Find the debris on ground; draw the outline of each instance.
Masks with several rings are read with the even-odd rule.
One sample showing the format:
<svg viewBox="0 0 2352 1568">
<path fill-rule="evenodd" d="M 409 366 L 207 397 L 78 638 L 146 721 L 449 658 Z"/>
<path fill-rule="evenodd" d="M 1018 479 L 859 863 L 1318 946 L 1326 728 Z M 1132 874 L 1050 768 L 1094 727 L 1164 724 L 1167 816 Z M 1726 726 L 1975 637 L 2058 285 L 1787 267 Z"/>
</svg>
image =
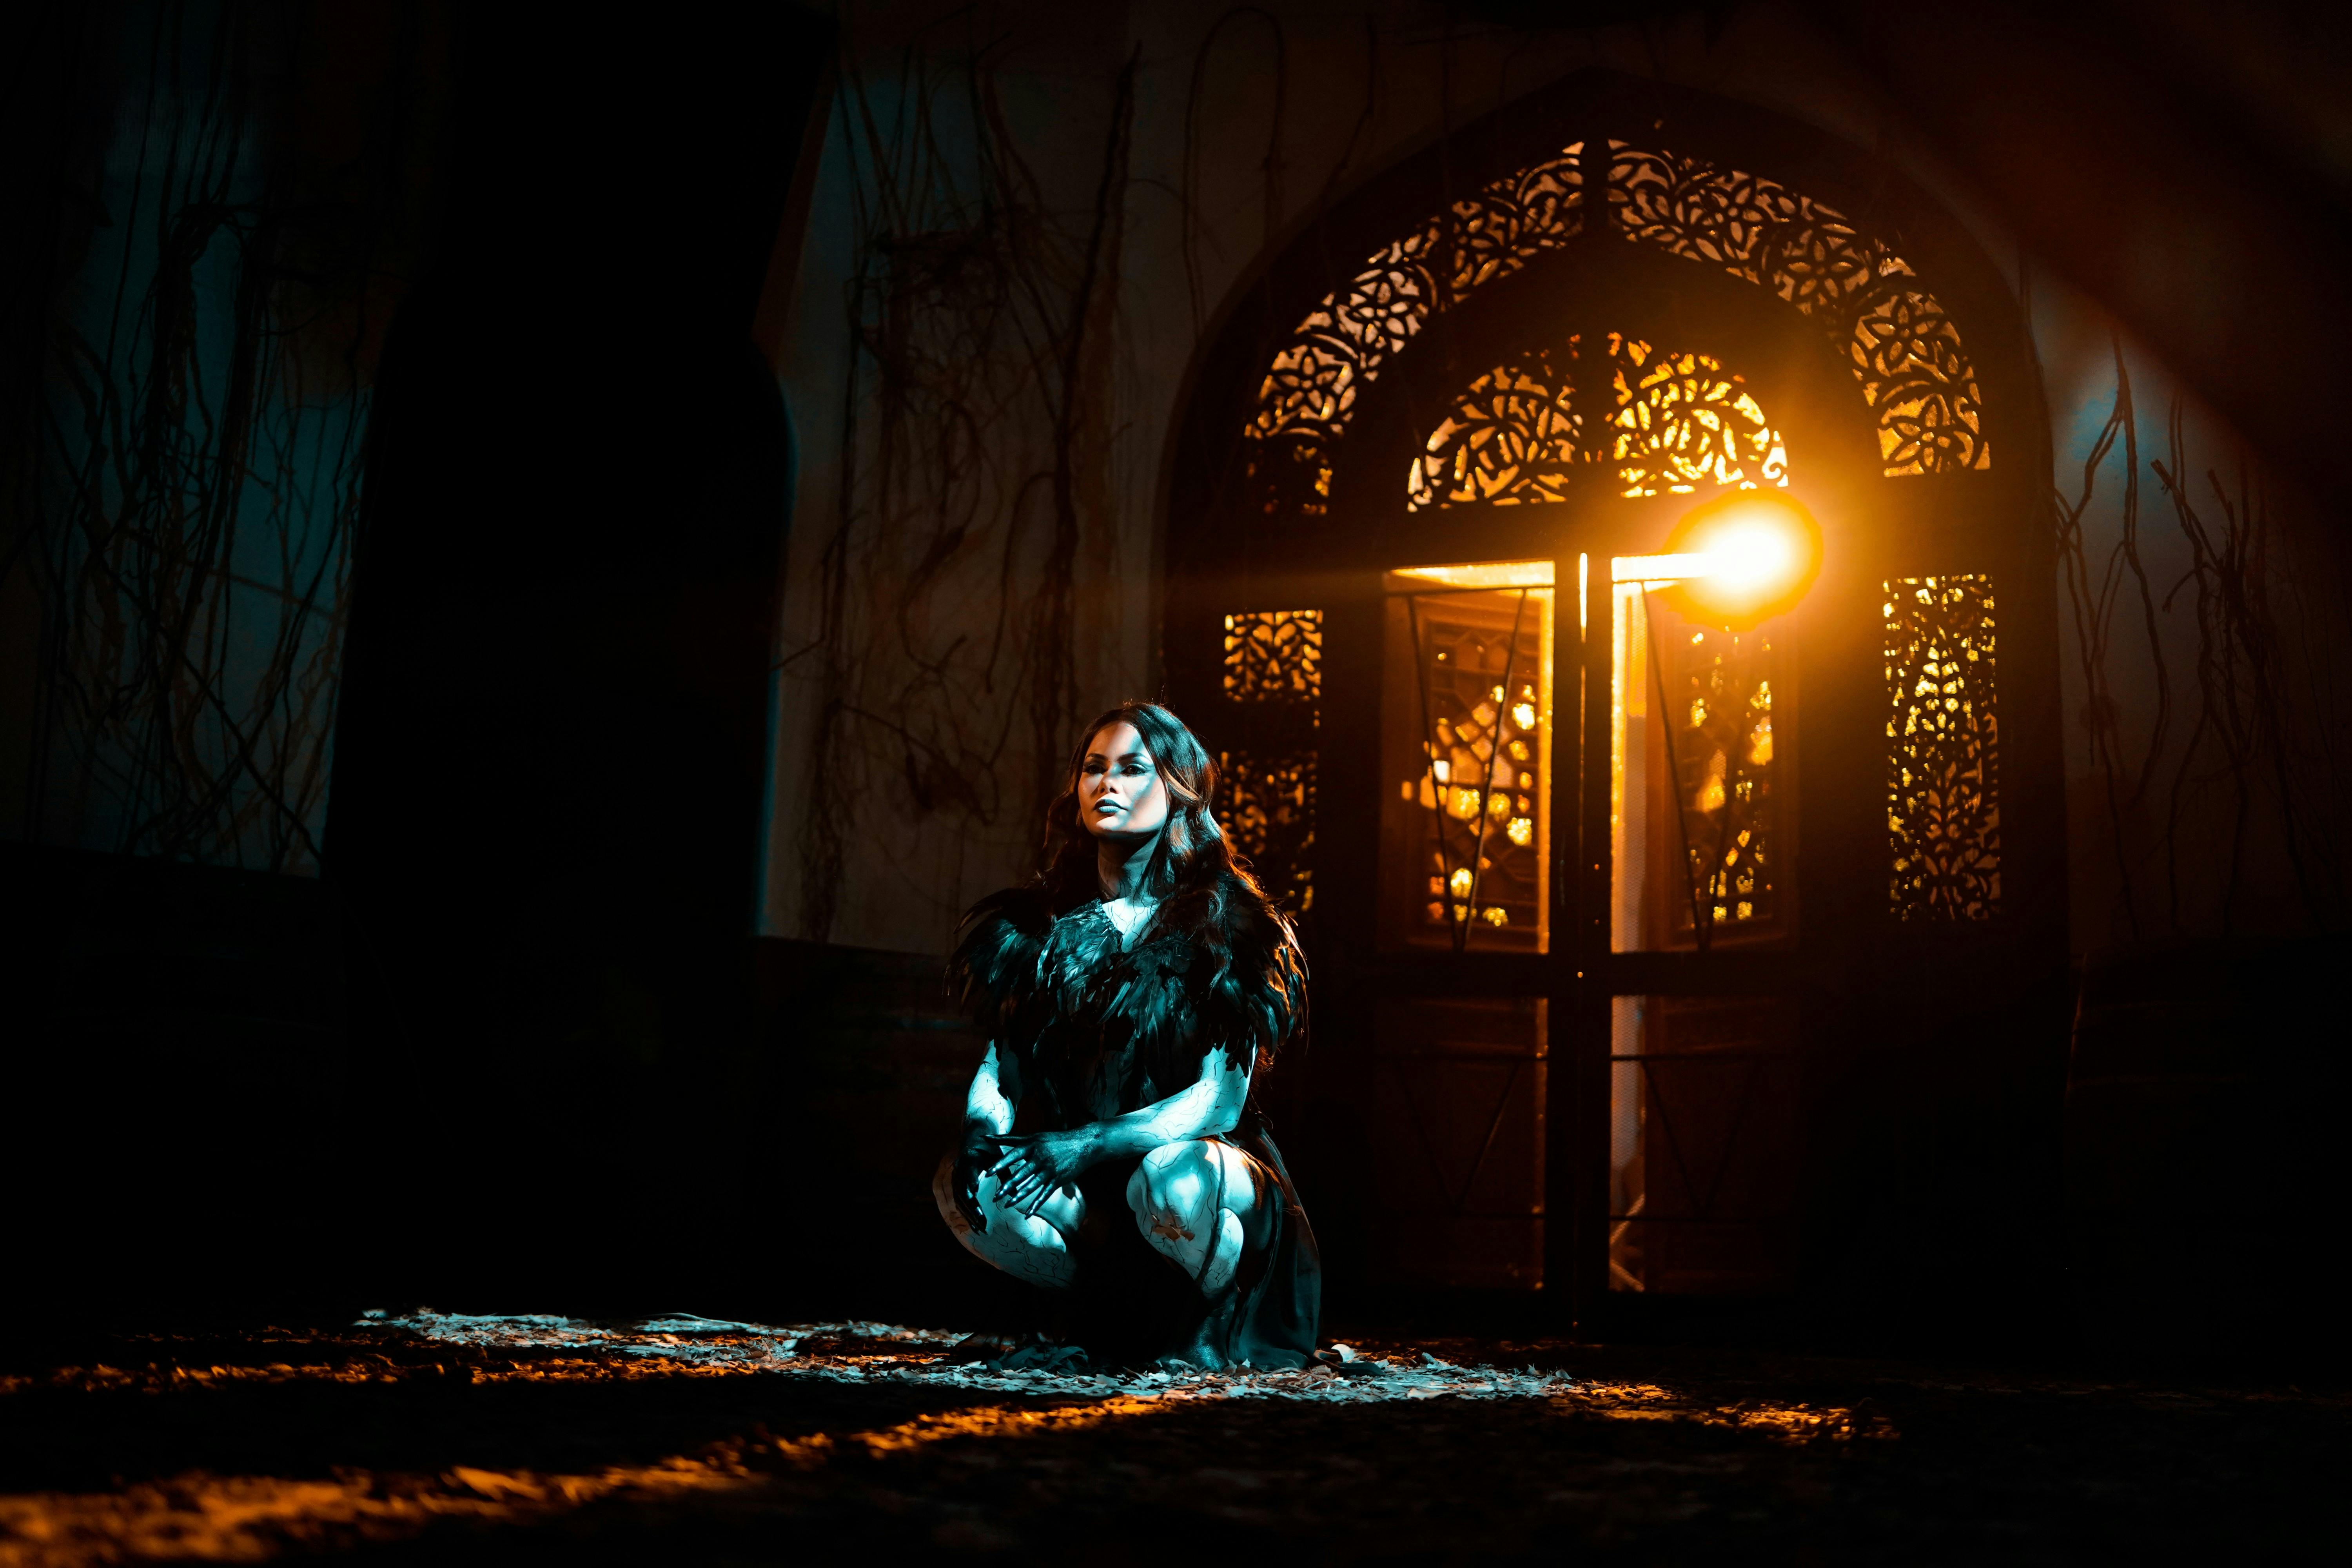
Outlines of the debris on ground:
<svg viewBox="0 0 2352 1568">
<path fill-rule="evenodd" d="M 1155 1563 L 1219 1550 L 1307 1552 L 1322 1562 L 1413 1554 L 1454 1561 L 1572 1553 L 1593 1563 L 1697 1562 L 1734 1554 L 1839 1563 L 2088 1563 L 2203 1552 L 2231 1562 L 2298 1555 L 2336 1526 L 2326 1515 L 2352 1406 L 2339 1392 L 2067 1376 L 1769 1352 L 1350 1335 L 1313 1368 L 1285 1372 L 1005 1370 L 955 1357 L 960 1333 L 856 1321 L 766 1325 L 677 1314 L 630 1321 L 416 1311 L 373 1315 L 355 1325 L 203 1333 L 91 1333 L 0 1358 L 0 1568 L 206 1560 L 671 1563 L 888 1559 L 892 1554 L 1068 1555 L 1083 1541 Z"/>
</svg>

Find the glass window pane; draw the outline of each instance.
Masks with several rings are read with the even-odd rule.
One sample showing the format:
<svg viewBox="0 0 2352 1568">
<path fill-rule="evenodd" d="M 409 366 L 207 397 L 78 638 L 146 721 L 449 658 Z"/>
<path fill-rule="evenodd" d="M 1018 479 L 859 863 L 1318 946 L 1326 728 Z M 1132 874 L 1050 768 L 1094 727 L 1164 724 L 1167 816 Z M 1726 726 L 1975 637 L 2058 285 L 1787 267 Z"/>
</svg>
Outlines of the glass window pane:
<svg viewBox="0 0 2352 1568">
<path fill-rule="evenodd" d="M 1786 932 L 1790 879 L 1785 632 L 1778 622 L 1733 633 L 1688 619 L 1638 582 L 1613 585 L 1615 635 L 1611 766 L 1612 854 L 1612 951 L 1706 950 L 1717 943 L 1775 938 Z"/>
<path fill-rule="evenodd" d="M 1381 749 L 1383 805 L 1381 945 L 1461 951 L 1548 951 L 1549 934 L 1554 593 L 1550 561 L 1401 569 L 1389 574 Z"/>
</svg>

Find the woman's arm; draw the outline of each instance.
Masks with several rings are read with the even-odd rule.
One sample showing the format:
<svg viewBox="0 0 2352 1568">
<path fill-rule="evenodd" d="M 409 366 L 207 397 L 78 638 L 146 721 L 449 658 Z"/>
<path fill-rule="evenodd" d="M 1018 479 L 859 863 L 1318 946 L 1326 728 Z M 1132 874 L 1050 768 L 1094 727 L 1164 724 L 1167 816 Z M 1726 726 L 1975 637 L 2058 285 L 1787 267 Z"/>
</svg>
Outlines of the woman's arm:
<svg viewBox="0 0 2352 1568">
<path fill-rule="evenodd" d="M 995 1044 L 991 1042 L 968 1089 L 962 1136 L 951 1190 L 973 1229 L 985 1232 L 985 1218 L 979 1209 L 977 1192 L 979 1177 L 996 1159 L 1000 1147 L 993 1140 L 1011 1133 L 1021 1092 L 1017 1059 L 1001 1057 Z"/>
<path fill-rule="evenodd" d="M 1136 1111 L 1089 1125 L 1081 1131 L 1091 1135 L 1091 1153 L 1086 1163 L 1143 1154 L 1164 1144 L 1223 1134 L 1236 1127 L 1248 1095 L 1251 1076 L 1248 1065 L 1236 1065 L 1221 1047 L 1207 1053 L 1200 1079 L 1186 1089 Z"/>
<path fill-rule="evenodd" d="M 997 1137 L 1006 1152 L 994 1168 L 1000 1173 L 1002 1201 L 1029 1212 L 1085 1169 L 1108 1160 L 1140 1155 L 1166 1144 L 1226 1133 L 1236 1126 L 1249 1093 L 1251 1062 L 1236 1063 L 1222 1047 L 1207 1053 L 1200 1079 L 1188 1088 L 1138 1110 L 1068 1131 L 1046 1132 L 1015 1142 Z"/>
<path fill-rule="evenodd" d="M 1020 1089 L 1016 1063 L 1001 1059 L 994 1042 L 990 1043 L 968 1090 L 964 1119 L 965 1139 L 968 1145 L 984 1136 L 1008 1134 L 1013 1127 Z"/>
</svg>

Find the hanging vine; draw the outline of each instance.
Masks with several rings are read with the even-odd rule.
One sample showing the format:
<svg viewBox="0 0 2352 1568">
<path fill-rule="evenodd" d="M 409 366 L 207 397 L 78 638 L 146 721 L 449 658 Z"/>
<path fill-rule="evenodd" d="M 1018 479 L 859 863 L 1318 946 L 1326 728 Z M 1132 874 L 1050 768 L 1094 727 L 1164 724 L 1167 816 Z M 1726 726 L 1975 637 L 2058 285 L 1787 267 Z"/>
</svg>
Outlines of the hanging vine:
<svg viewBox="0 0 2352 1568">
<path fill-rule="evenodd" d="M 2141 882 L 2151 850 L 2162 859 L 2164 931 L 2238 925 L 2258 814 L 2271 816 L 2307 922 L 2318 931 L 2338 925 L 2327 896 L 2343 871 L 2339 823 L 2352 787 L 2341 727 L 2326 710 L 2347 630 L 2340 596 L 2326 595 L 2337 574 L 2288 569 L 2288 543 L 2244 461 L 2234 489 L 2210 467 L 2203 477 L 2210 503 L 2197 500 L 2179 399 L 2168 410 L 2166 458 L 2147 460 L 2169 503 L 2189 556 L 2187 571 L 2160 593 L 2145 562 L 2139 510 L 2140 463 L 2131 384 L 2119 342 L 2115 348 L 2116 389 L 2111 412 L 2086 456 L 2077 495 L 2053 494 L 2057 542 L 2085 703 L 2079 716 L 2089 771 L 2100 788 L 2123 924 L 2133 942 L 2153 935 Z M 2201 813 L 2218 795 L 2227 820 L 2217 906 L 2210 912 L 2184 905 L 2183 855 Z M 2194 624 L 2195 705 L 2185 736 L 2173 744 L 2174 698 L 2161 619 L 2180 606 Z M 2152 700 L 2143 741 L 2128 742 L 2109 664 L 2129 651 L 2148 659 Z M 2124 460 L 2117 536 L 2103 559 L 2094 557 L 2084 523 L 2104 468 L 2120 442 Z M 2137 842 L 2147 813 L 2158 818 L 2153 847 Z M 2134 649 L 2124 634 L 2128 626 L 2143 639 Z"/>
<path fill-rule="evenodd" d="M 947 65 L 911 47 L 885 83 L 869 82 L 849 56 L 842 101 L 855 259 L 845 295 L 852 353 L 843 388 L 836 512 L 818 561 L 814 636 L 783 660 L 788 671 L 805 659 L 815 689 L 799 854 L 804 929 L 822 940 L 835 924 L 858 808 L 878 787 L 903 788 L 916 809 L 978 827 L 1034 818 L 1054 792 L 1078 694 L 1076 585 L 1084 546 L 1109 537 L 1110 368 L 1137 68 L 1131 58 L 1113 82 L 1090 208 L 1075 217 L 1053 211 L 1008 122 L 988 51 L 975 47 Z M 1036 760 L 1017 799 L 1007 799 L 1000 763 L 1016 742 Z M 982 571 L 993 577 L 992 611 L 983 630 L 968 610 Z"/>
<path fill-rule="evenodd" d="M 280 871 L 317 868 L 369 395 L 367 366 L 385 313 L 383 240 L 399 217 L 421 30 L 411 6 L 360 156 L 331 172 L 306 167 L 282 151 L 293 63 L 307 45 L 309 7 L 259 0 L 205 7 L 157 6 L 135 13 L 121 39 L 128 89 L 95 183 L 83 264 L 54 291 L 46 322 L 42 394 L 19 442 L 5 573 L 24 573 L 39 623 L 25 838 Z"/>
</svg>

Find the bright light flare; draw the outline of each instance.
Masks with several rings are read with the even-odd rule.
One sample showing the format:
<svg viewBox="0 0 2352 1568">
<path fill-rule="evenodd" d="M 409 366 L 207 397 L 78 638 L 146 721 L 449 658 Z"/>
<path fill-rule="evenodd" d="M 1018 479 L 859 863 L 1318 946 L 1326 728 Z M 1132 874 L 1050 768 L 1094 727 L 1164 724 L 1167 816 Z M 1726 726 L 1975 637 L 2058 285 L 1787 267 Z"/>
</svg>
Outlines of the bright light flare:
<svg viewBox="0 0 2352 1568">
<path fill-rule="evenodd" d="M 1801 502 L 1782 493 L 1743 491 L 1696 508 L 1679 522 L 1662 554 L 1613 558 L 1612 581 L 1665 590 L 1675 608 L 1694 620 L 1735 628 L 1748 626 L 1792 607 L 1809 589 L 1821 566 L 1820 528 Z"/>
<path fill-rule="evenodd" d="M 1709 575 L 1717 566 L 1713 555 L 1702 552 L 1614 557 L 1612 562 L 1612 581 L 1618 584 L 1635 583 L 1661 585 Z"/>
<path fill-rule="evenodd" d="M 1744 518 L 1725 525 L 1713 534 L 1704 553 L 1712 564 L 1705 578 L 1739 592 L 1768 591 L 1793 577 L 1800 565 L 1799 542 L 1791 538 L 1791 531 L 1767 520 Z"/>
</svg>

